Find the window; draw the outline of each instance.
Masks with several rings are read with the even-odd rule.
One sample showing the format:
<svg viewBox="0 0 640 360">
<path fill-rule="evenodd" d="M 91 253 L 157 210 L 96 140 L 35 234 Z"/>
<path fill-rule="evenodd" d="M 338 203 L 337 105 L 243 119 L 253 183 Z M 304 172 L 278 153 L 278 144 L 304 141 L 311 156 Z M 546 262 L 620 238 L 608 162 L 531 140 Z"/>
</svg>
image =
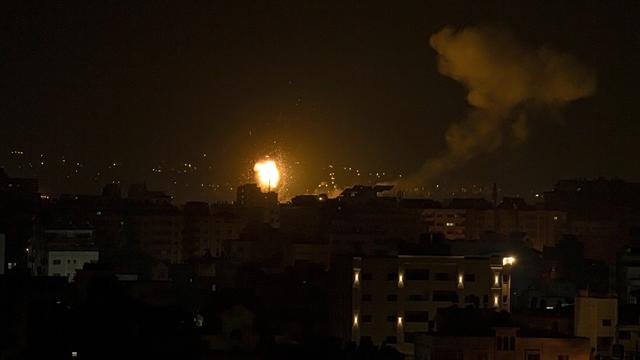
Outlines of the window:
<svg viewBox="0 0 640 360">
<path fill-rule="evenodd" d="M 475 274 L 464 274 L 464 282 L 475 282 Z"/>
<path fill-rule="evenodd" d="M 527 352 L 525 356 L 525 359 L 528 360 L 540 360 L 540 354 L 537 352 Z"/>
<path fill-rule="evenodd" d="M 396 302 L 398 298 L 397 294 L 391 294 L 387 295 L 387 301 Z"/>
<path fill-rule="evenodd" d="M 436 273 L 435 276 L 435 280 L 440 281 L 447 281 L 451 279 L 450 274 L 448 273 Z"/>
<path fill-rule="evenodd" d="M 387 280 L 390 281 L 396 281 L 398 278 L 398 273 L 392 272 L 387 274 Z"/>
<path fill-rule="evenodd" d="M 54 259 L 53 262 L 54 265 L 59 265 L 61 264 L 61 260 L 59 259 Z"/>
<path fill-rule="evenodd" d="M 361 320 L 362 323 L 371 323 L 372 321 L 372 315 L 362 315 Z"/>
<path fill-rule="evenodd" d="M 387 336 L 384 342 L 388 344 L 396 344 L 397 342 L 397 337 L 395 336 Z"/>
<path fill-rule="evenodd" d="M 373 274 L 366 272 L 362 274 L 362 279 L 365 280 L 372 280 L 372 275 Z"/>
<path fill-rule="evenodd" d="M 429 270 L 425 269 L 409 269 L 405 271 L 405 279 L 410 280 L 429 280 Z"/>
<path fill-rule="evenodd" d="M 412 322 L 428 322 L 429 320 L 429 316 L 427 311 L 408 311 L 406 312 L 405 313 L 405 320 L 407 323 Z"/>
<path fill-rule="evenodd" d="M 362 297 L 362 302 L 368 302 L 372 301 L 372 295 L 370 294 L 363 294 Z"/>
<path fill-rule="evenodd" d="M 611 323 L 611 319 L 603 319 L 602 322 L 602 326 L 611 326 L 612 322 Z"/>
<path fill-rule="evenodd" d="M 428 295 L 426 294 L 412 294 L 408 296 L 408 301 L 428 301 Z"/>
<path fill-rule="evenodd" d="M 557 358 L 557 360 L 569 360 L 569 355 L 558 355 Z"/>
<path fill-rule="evenodd" d="M 458 296 L 456 292 L 454 291 L 433 291 L 433 301 L 459 302 L 458 301 Z"/>
<path fill-rule="evenodd" d="M 502 298 L 502 302 L 505 303 L 509 302 L 508 301 L 508 296 L 506 295 L 505 294 Z"/>
<path fill-rule="evenodd" d="M 509 282 L 509 276 L 508 274 L 504 274 L 502 277 L 503 281 L 504 284 L 505 282 L 505 284 Z"/>
</svg>

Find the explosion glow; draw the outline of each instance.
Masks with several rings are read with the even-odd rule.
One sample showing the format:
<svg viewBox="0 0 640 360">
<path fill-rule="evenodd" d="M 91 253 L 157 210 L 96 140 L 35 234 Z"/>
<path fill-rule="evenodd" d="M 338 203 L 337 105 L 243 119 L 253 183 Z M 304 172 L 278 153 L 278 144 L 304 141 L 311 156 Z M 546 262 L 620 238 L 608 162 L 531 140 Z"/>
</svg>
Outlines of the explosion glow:
<svg viewBox="0 0 640 360">
<path fill-rule="evenodd" d="M 280 179 L 280 173 L 277 167 L 275 162 L 272 160 L 263 160 L 265 161 L 257 162 L 254 166 L 254 170 L 257 182 L 262 190 L 270 191 L 277 187 Z"/>
</svg>

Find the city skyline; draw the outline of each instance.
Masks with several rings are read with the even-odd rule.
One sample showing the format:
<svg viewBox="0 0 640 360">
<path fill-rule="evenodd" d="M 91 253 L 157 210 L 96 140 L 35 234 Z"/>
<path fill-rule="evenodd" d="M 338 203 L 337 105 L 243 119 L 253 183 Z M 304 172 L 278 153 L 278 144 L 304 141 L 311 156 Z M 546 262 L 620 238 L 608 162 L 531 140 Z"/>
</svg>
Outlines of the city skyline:
<svg viewBox="0 0 640 360">
<path fill-rule="evenodd" d="M 501 29 L 524 49 L 547 49 L 570 57 L 592 71 L 597 81 L 593 93 L 559 106 L 521 104 L 507 119 L 509 124 L 525 113 L 527 126 L 512 135 L 495 133 L 495 138 L 504 136 L 501 147 L 477 150 L 472 159 L 448 170 L 423 185 L 456 184 L 450 188 L 498 183 L 509 194 L 526 196 L 551 187 L 557 179 L 606 177 L 637 181 L 640 174 L 628 157 L 640 128 L 631 115 L 638 111 L 634 86 L 638 79 L 636 25 L 627 7 L 616 4 L 502 4 L 498 2 L 409 4 L 391 10 L 380 3 L 367 5 L 345 4 L 338 9 L 330 4 L 306 6 L 284 2 L 273 5 L 237 6 L 223 3 L 187 7 L 169 3 L 151 8 L 131 4 L 109 7 L 87 3 L 78 7 L 13 5 L 7 13 L 13 15 L 3 36 L 10 56 L 3 70 L 6 80 L 6 126 L 0 137 L 0 164 L 13 176 L 40 177 L 43 188 L 52 193 L 95 192 L 110 181 L 143 182 L 176 195 L 180 199 L 226 199 L 230 194 L 212 195 L 212 189 L 232 188 L 251 179 L 254 162 L 267 156 L 278 158 L 289 169 L 285 183 L 291 194 L 312 192 L 323 182 L 331 185 L 330 167 L 359 169 L 369 184 L 380 177 L 368 174 L 385 173 L 384 183 L 417 174 L 424 163 L 446 151 L 448 128 L 462 123 L 473 108 L 465 100 L 470 87 L 440 72 L 437 53 L 428 40 L 447 26 L 459 30 L 488 26 Z M 357 182 L 338 177 L 338 187 L 348 187 Z"/>
</svg>

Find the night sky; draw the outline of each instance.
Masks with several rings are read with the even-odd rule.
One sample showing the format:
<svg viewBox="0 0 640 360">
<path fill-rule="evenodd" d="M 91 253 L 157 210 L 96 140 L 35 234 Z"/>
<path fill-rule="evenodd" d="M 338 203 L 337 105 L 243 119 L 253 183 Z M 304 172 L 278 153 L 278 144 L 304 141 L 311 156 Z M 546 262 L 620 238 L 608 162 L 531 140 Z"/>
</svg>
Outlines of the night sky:
<svg viewBox="0 0 640 360">
<path fill-rule="evenodd" d="M 559 106 L 532 106 L 525 109 L 529 135 L 521 142 L 506 141 L 425 182 L 428 189 L 441 184 L 449 191 L 497 182 L 505 194 L 529 196 L 549 188 L 560 178 L 605 176 L 640 181 L 639 153 L 640 75 L 640 1 L 554 1 L 330 2 L 326 1 L 204 2 L 41 2 L 17 1 L 2 6 L 1 50 L 1 100 L 0 163 L 11 176 L 38 176 L 44 191 L 96 193 L 109 181 L 145 182 L 151 187 L 173 193 L 179 201 L 230 199 L 235 186 L 250 179 L 254 161 L 269 155 L 286 164 L 286 193 L 314 192 L 322 181 L 340 188 L 357 182 L 394 181 L 417 172 L 426 161 L 444 152 L 446 130 L 469 115 L 466 85 L 438 72 L 438 55 L 428 40 L 445 27 L 487 26 L 507 32 L 528 48 L 544 47 L 572 56 L 597 76 L 596 92 Z"/>
</svg>

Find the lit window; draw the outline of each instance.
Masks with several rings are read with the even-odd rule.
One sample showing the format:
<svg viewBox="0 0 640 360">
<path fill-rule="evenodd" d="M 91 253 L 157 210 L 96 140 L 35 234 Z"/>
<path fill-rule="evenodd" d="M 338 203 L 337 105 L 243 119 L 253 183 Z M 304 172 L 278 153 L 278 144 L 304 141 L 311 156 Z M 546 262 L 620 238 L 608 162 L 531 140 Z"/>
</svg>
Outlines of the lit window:
<svg viewBox="0 0 640 360">
<path fill-rule="evenodd" d="M 506 265 L 512 265 L 514 264 L 516 260 L 515 257 L 509 256 L 511 257 L 504 257 L 502 262 L 504 267 L 505 264 Z"/>
<path fill-rule="evenodd" d="M 400 327 L 403 325 L 403 320 L 402 316 L 398 316 L 397 321 L 397 326 Z"/>
<path fill-rule="evenodd" d="M 354 314 L 353 321 L 353 326 L 356 327 L 358 326 L 358 315 L 356 314 Z"/>
<path fill-rule="evenodd" d="M 499 302 L 499 298 L 496 294 L 496 296 L 494 296 L 494 305 L 497 306 L 498 306 Z"/>
<path fill-rule="evenodd" d="M 452 227 L 455 226 L 455 223 L 451 222 L 447 222 L 444 224 L 448 227 Z"/>
</svg>

